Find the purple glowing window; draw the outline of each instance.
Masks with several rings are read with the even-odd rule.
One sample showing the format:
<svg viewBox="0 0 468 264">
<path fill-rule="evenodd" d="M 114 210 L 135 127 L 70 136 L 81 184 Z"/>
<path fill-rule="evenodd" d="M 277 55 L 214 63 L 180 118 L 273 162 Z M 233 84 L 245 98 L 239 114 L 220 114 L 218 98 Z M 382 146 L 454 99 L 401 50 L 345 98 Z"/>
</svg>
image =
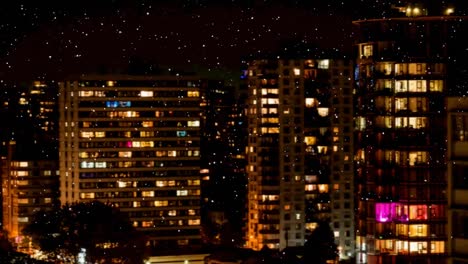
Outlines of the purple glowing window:
<svg viewBox="0 0 468 264">
<path fill-rule="evenodd" d="M 376 220 L 378 222 L 389 222 L 396 218 L 397 207 L 400 205 L 397 203 L 377 203 L 375 204 Z"/>
</svg>

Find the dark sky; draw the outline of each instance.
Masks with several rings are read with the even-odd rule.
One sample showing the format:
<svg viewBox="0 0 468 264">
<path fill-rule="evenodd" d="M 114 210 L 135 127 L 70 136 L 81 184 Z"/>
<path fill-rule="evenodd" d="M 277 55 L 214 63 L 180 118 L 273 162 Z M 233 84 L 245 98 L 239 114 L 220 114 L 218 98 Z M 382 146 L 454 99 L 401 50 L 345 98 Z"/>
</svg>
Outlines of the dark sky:
<svg viewBox="0 0 468 264">
<path fill-rule="evenodd" d="M 3 1 L 0 5 L 0 79 L 53 79 L 76 73 L 118 71 L 137 61 L 158 66 L 165 69 L 176 69 L 238 72 L 242 58 L 265 56 L 287 47 L 286 43 L 290 43 L 304 47 L 314 46 L 332 48 L 337 51 L 346 52 L 351 49 L 351 20 L 357 19 L 386 16 L 389 12 L 390 1 L 368 0 L 282 0 L 243 0 L 174 0 L 168 1 L 114 0 L 20 1 Z"/>
</svg>

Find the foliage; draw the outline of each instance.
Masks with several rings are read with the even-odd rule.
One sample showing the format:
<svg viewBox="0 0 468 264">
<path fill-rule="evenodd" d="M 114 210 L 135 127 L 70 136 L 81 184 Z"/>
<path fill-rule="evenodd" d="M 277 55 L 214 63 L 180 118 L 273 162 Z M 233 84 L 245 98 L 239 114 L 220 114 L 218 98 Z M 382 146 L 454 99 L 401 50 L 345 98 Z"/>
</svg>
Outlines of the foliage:
<svg viewBox="0 0 468 264">
<path fill-rule="evenodd" d="M 135 230 L 128 219 L 115 208 L 97 201 L 86 203 L 78 203 L 64 206 L 60 208 L 50 211 L 41 211 L 35 214 L 32 221 L 25 228 L 22 232 L 32 237 L 32 241 L 44 252 L 55 258 L 59 257 L 74 260 L 78 254 L 82 249 L 86 250 L 87 261 L 103 263 L 142 263 L 145 256 L 145 240 L 143 236 Z"/>
<path fill-rule="evenodd" d="M 9 240 L 8 239 L 8 235 L 7 231 L 3 230 L 0 230 L 0 263 L 21 264 L 46 264 L 47 262 L 42 261 L 33 259 L 28 256 L 27 254 L 21 253 L 15 251 L 13 246 Z"/>
<path fill-rule="evenodd" d="M 329 223 L 325 221 L 321 221 L 316 228 L 312 232 L 309 236 L 304 246 L 304 263 L 310 263 L 325 264 L 327 260 L 334 260 L 338 257 L 338 253 L 337 246 L 334 241 L 334 235 Z"/>
</svg>

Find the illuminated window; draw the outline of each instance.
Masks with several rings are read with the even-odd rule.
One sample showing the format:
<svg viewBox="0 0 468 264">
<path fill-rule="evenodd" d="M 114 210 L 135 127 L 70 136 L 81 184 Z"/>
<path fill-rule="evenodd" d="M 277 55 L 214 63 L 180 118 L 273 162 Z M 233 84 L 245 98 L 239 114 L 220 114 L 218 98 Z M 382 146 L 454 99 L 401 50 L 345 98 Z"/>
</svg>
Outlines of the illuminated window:
<svg viewBox="0 0 468 264">
<path fill-rule="evenodd" d="M 319 192 L 322 193 L 328 193 L 328 184 L 319 184 L 318 187 Z"/>
<path fill-rule="evenodd" d="M 294 75 L 299 76 L 301 71 L 299 68 L 294 68 L 293 73 L 294 71 Z"/>
<path fill-rule="evenodd" d="M 443 81 L 441 80 L 430 80 L 429 83 L 429 88 L 431 92 L 442 92 L 443 90 Z"/>
<path fill-rule="evenodd" d="M 16 175 L 19 176 L 28 176 L 29 174 L 29 172 L 27 171 L 17 171 Z"/>
<path fill-rule="evenodd" d="M 97 131 L 99 132 L 95 132 L 95 137 L 100 138 L 104 138 L 106 135 L 104 131 Z"/>
<path fill-rule="evenodd" d="M 96 168 L 106 168 L 107 166 L 106 167 L 106 162 L 105 161 L 103 162 L 96 162 L 95 165 Z"/>
<path fill-rule="evenodd" d="M 80 163 L 80 168 L 94 168 L 94 162 L 88 162 L 84 161 Z"/>
<path fill-rule="evenodd" d="M 143 97 L 153 97 L 153 91 L 141 91 L 140 96 Z"/>
<path fill-rule="evenodd" d="M 117 185 L 120 189 L 121 188 L 131 187 L 132 183 L 133 182 L 127 181 L 117 181 Z"/>
<path fill-rule="evenodd" d="M 426 92 L 427 88 L 426 80 L 409 80 L 408 83 L 408 91 L 411 92 Z"/>
<path fill-rule="evenodd" d="M 18 180 L 17 179 L 16 184 L 20 186 L 25 186 L 29 184 L 29 181 L 27 180 Z"/>
<path fill-rule="evenodd" d="M 278 124 L 279 120 L 278 118 L 274 118 L 270 117 L 271 118 L 263 118 L 261 119 L 261 123 L 267 123 Z"/>
<path fill-rule="evenodd" d="M 28 204 L 29 200 L 26 198 L 20 198 L 17 200 L 18 204 Z"/>
<path fill-rule="evenodd" d="M 142 191 L 141 194 L 142 197 L 154 197 L 154 191 Z"/>
<path fill-rule="evenodd" d="M 140 131 L 140 137 L 152 137 L 154 136 L 154 132 L 152 131 Z"/>
<path fill-rule="evenodd" d="M 431 241 L 431 253 L 445 253 L 445 241 Z"/>
<path fill-rule="evenodd" d="M 141 224 L 142 227 L 152 227 L 153 225 L 153 221 L 142 221 Z"/>
<path fill-rule="evenodd" d="M 426 64 L 424 63 L 409 63 L 408 68 L 409 75 L 410 74 L 424 74 L 426 70 Z"/>
<path fill-rule="evenodd" d="M 168 212 L 168 216 L 177 216 L 177 211 L 175 210 L 169 210 Z"/>
<path fill-rule="evenodd" d="M 395 92 L 407 92 L 408 90 L 408 81 L 406 80 L 397 80 L 399 81 L 395 81 Z"/>
<path fill-rule="evenodd" d="M 188 97 L 199 97 L 199 91 L 188 91 L 187 94 Z"/>
<path fill-rule="evenodd" d="M 368 57 L 373 55 L 373 46 L 371 45 L 363 45 L 362 48 L 362 56 Z"/>
<path fill-rule="evenodd" d="M 304 138 L 304 142 L 305 142 L 307 146 L 314 145 L 317 143 L 317 138 L 313 136 L 305 136 Z"/>
<path fill-rule="evenodd" d="M 262 89 L 261 90 L 262 95 L 273 94 L 278 94 L 278 89 L 266 88 Z"/>
<path fill-rule="evenodd" d="M 141 141 L 140 144 L 141 142 L 141 147 L 154 147 L 154 142 L 152 141 Z"/>
<path fill-rule="evenodd" d="M 200 219 L 189 219 L 188 221 L 188 225 L 200 225 Z"/>
<path fill-rule="evenodd" d="M 166 200 L 160 201 L 156 200 L 155 202 L 154 200 L 154 206 L 157 207 L 163 207 L 168 206 L 168 201 Z"/>
<path fill-rule="evenodd" d="M 318 103 L 317 99 L 313 98 L 306 98 L 305 101 L 305 106 L 309 108 L 311 107 L 315 107 L 319 104 Z"/>
<path fill-rule="evenodd" d="M 196 210 L 192 209 L 188 209 L 187 214 L 191 216 L 196 215 Z"/>
<path fill-rule="evenodd" d="M 173 150 L 172 151 L 168 151 L 167 154 L 168 157 L 176 157 L 177 155 L 177 151 Z"/>
<path fill-rule="evenodd" d="M 137 208 L 135 207 L 141 207 L 141 202 L 137 201 L 133 201 L 133 207 Z"/>
<path fill-rule="evenodd" d="M 93 192 L 89 192 L 91 193 L 80 193 L 80 198 L 83 199 L 94 199 L 95 197 L 95 193 Z"/>
<path fill-rule="evenodd" d="M 324 117 L 328 116 L 329 112 L 329 108 L 327 108 L 319 107 L 318 109 L 317 107 L 318 114 L 323 117 Z"/>
<path fill-rule="evenodd" d="M 325 60 L 318 60 L 318 68 L 321 69 L 328 69 L 329 67 L 329 60 L 327 59 L 323 59 Z"/>
<path fill-rule="evenodd" d="M 130 151 L 120 151 L 118 155 L 120 158 L 131 158 L 132 156 L 132 152 Z"/>
<path fill-rule="evenodd" d="M 395 109 L 396 111 L 407 110 L 408 106 L 408 99 L 406 98 L 395 98 Z"/>
<path fill-rule="evenodd" d="M 188 195 L 188 191 L 186 190 L 177 190 L 177 196 L 187 196 Z"/>
<path fill-rule="evenodd" d="M 194 121 L 187 121 L 187 126 L 192 127 L 199 127 L 200 125 L 200 121 L 196 120 Z"/>
<path fill-rule="evenodd" d="M 407 74 L 408 70 L 408 65 L 404 63 L 398 63 L 396 64 L 395 65 L 395 74 L 398 75 L 402 75 Z"/>
<path fill-rule="evenodd" d="M 94 132 L 87 131 L 84 131 L 80 132 L 80 137 L 85 138 L 90 138 L 94 137 Z"/>
<path fill-rule="evenodd" d="M 89 91 L 79 91 L 78 93 L 80 98 L 81 97 L 91 97 L 95 94 L 93 93 L 95 92 L 91 91 L 87 90 Z"/>
<path fill-rule="evenodd" d="M 143 127 L 153 127 L 153 121 L 143 121 L 142 124 Z"/>
</svg>

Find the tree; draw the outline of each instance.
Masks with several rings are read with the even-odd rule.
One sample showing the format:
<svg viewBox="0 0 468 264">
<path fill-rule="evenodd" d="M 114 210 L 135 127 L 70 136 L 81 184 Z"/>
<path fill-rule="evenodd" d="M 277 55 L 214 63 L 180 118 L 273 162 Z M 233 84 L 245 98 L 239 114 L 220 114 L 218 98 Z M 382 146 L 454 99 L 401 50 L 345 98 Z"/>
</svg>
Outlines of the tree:
<svg viewBox="0 0 468 264">
<path fill-rule="evenodd" d="M 338 253 L 337 246 L 334 241 L 334 235 L 332 230 L 328 222 L 324 221 L 320 221 L 317 226 L 308 237 L 305 243 L 304 248 L 304 263 L 310 263 L 325 264 L 327 260 L 334 260 L 338 257 Z"/>
<path fill-rule="evenodd" d="M 70 205 L 66 205 L 60 208 L 49 211 L 41 211 L 35 214 L 32 221 L 24 228 L 23 232 L 27 235 L 31 236 L 33 242 L 44 252 L 55 258 L 59 257 L 66 260 L 67 263 L 74 263 L 79 253 L 85 250 L 87 260 L 93 263 L 142 263 L 145 256 L 145 239 L 143 235 L 135 230 L 128 219 L 116 208 L 98 201 L 94 201 L 87 203 L 78 203 Z"/>
<path fill-rule="evenodd" d="M 43 261 L 32 259 L 29 255 L 15 251 L 15 250 L 8 238 L 8 232 L 4 230 L 0 229 L 0 263 L 21 264 L 44 264 L 48 263 Z"/>
</svg>

